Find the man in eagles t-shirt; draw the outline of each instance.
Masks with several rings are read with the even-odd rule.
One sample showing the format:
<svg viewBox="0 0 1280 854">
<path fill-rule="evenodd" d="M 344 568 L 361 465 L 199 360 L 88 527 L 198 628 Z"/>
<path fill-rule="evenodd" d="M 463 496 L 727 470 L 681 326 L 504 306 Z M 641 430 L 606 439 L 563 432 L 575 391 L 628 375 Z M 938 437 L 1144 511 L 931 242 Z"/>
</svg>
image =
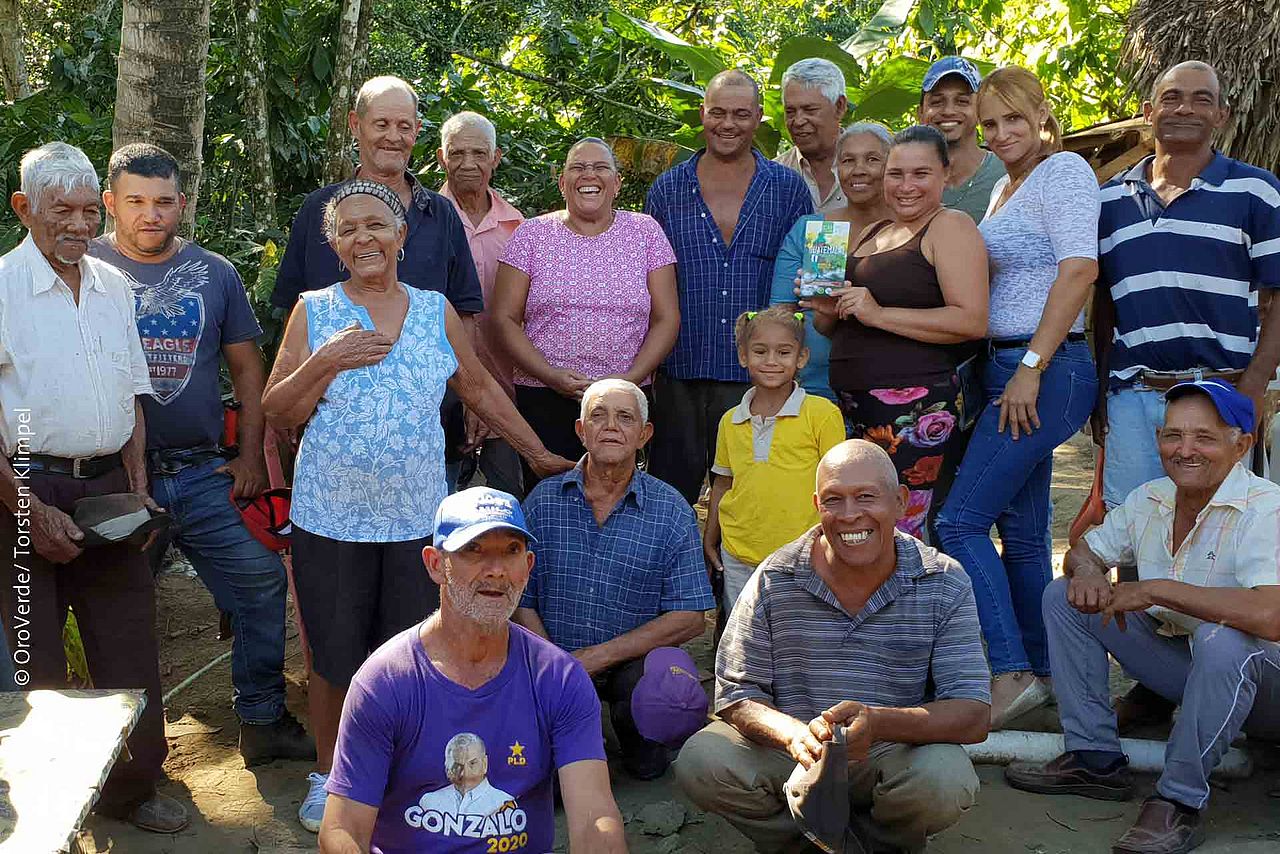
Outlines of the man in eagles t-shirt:
<svg viewBox="0 0 1280 854">
<path fill-rule="evenodd" d="M 89 254 L 120 269 L 134 286 L 137 322 L 155 395 L 141 398 L 146 422 L 147 460 L 152 496 L 176 521 L 174 544 L 186 555 L 222 611 L 230 613 L 233 631 L 232 677 L 235 709 L 240 720 L 240 750 L 247 767 L 280 759 L 315 760 L 315 744 L 285 707 L 284 662 L 286 577 L 281 559 L 250 534 L 231 498 L 252 499 L 268 486 L 262 442 L 264 422 L 260 404 L 266 374 L 255 339 L 261 332 L 236 269 L 224 258 L 176 235 L 185 202 L 178 163 L 169 153 L 151 144 L 137 143 L 121 147 L 110 158 L 104 204 L 115 221 L 115 231 L 91 242 Z M 222 447 L 224 414 L 221 396 L 220 362 L 225 357 L 235 392 L 242 403 L 234 458 Z"/>
<path fill-rule="evenodd" d="M 542 854 L 556 845 L 552 776 L 557 774 L 568 824 L 570 851 L 597 854 L 626 851 L 622 822 L 611 791 L 603 744 L 599 700 L 582 664 L 547 641 L 509 622 L 533 567 L 532 539 L 517 499 L 497 490 L 477 486 L 447 497 L 437 510 L 433 545 L 424 551 L 425 570 L 441 587 L 441 608 L 423 623 L 397 635 L 370 656 L 354 677 L 344 705 L 319 841 L 323 852 L 516 852 Z"/>
</svg>

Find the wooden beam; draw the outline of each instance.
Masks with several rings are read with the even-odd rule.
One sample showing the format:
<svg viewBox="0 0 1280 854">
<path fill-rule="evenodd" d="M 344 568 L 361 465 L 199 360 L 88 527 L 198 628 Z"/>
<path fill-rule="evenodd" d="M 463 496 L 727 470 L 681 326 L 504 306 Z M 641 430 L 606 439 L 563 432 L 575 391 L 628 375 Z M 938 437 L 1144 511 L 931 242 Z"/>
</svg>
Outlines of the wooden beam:
<svg viewBox="0 0 1280 854">
<path fill-rule="evenodd" d="M 1100 183 L 1109 180 L 1121 171 L 1131 168 L 1152 152 L 1152 148 L 1145 142 L 1141 142 L 1122 154 L 1094 169 Z"/>
</svg>

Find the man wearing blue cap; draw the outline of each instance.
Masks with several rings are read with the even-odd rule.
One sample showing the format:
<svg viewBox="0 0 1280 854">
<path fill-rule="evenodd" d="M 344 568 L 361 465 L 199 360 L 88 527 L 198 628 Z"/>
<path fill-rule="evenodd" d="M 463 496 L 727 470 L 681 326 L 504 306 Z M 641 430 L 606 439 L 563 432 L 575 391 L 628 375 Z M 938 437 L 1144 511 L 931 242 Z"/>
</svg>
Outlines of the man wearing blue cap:
<svg viewBox="0 0 1280 854">
<path fill-rule="evenodd" d="M 1221 380 L 1204 380 L 1176 385 L 1167 392 L 1165 420 L 1155 436 L 1166 477 L 1141 485 L 1066 554 L 1065 575 L 1048 586 L 1042 603 L 1067 752 L 1048 763 L 1010 765 L 1005 776 L 1015 788 L 1050 794 L 1068 793 L 1108 800 L 1127 800 L 1132 789 L 1108 692 L 1108 654 L 1116 658 L 1130 676 L 1182 709 L 1170 736 L 1155 796 L 1145 801 L 1134 825 L 1111 849 L 1118 854 L 1176 854 L 1194 849 L 1205 834 L 1201 813 L 1209 797 L 1208 777 L 1240 731 L 1275 739 L 1280 730 L 1280 487 L 1251 473 L 1241 462 L 1253 446 L 1253 401 Z M 1112 567 L 1136 564 L 1140 581 L 1111 583 Z"/>
<path fill-rule="evenodd" d="M 424 622 L 390 639 L 365 662 L 352 681 L 343 711 L 319 841 L 321 852 L 431 851 L 436 852 L 549 851 L 556 845 L 552 777 L 558 775 L 572 851 L 626 852 L 622 821 L 611 792 L 603 745 L 599 702 L 583 666 L 550 643 L 509 622 L 533 566 L 532 538 L 518 501 L 509 494 L 479 486 L 447 497 L 437 509 L 432 545 L 422 552 L 426 569 L 441 589 L 441 608 Z"/>
<path fill-rule="evenodd" d="M 994 185 L 1006 172 L 998 157 L 978 145 L 977 91 L 981 81 L 981 74 L 973 63 L 961 57 L 949 55 L 933 63 L 923 79 L 921 99 L 917 116 L 920 124 L 933 126 L 941 132 L 947 140 L 951 164 L 942 203 L 947 207 L 963 211 L 979 223 L 985 215 Z"/>
</svg>

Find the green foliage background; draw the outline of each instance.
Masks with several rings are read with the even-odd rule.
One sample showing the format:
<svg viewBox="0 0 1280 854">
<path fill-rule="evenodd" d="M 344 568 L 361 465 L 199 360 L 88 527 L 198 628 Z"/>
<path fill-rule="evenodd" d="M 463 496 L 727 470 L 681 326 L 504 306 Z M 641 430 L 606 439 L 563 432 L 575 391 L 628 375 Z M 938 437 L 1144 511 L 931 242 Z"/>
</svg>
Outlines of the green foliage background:
<svg viewBox="0 0 1280 854">
<path fill-rule="evenodd" d="M 712 0 L 540 0 L 376 0 L 368 61 L 368 74 L 394 73 L 416 83 L 425 124 L 412 161 L 429 187 L 444 180 L 434 160 L 440 122 L 458 110 L 475 109 L 494 120 L 505 156 L 494 182 L 528 215 L 559 207 L 554 168 L 569 145 L 583 135 L 624 136 L 696 147 L 701 86 L 720 68 L 737 67 L 766 82 L 766 123 L 757 141 L 771 155 L 783 139 L 778 79 L 789 64 L 807 56 L 827 56 L 845 68 L 855 118 L 875 118 L 896 127 L 911 121 L 924 68 L 939 56 L 959 52 L 988 66 L 1016 63 L 1032 69 L 1043 79 L 1067 129 L 1131 114 L 1138 106 L 1117 65 L 1129 0 L 741 0 L 732 6 Z M 253 224 L 245 133 L 241 6 L 234 0 L 212 0 L 204 177 L 197 209 L 197 239 L 236 263 L 265 322 L 267 299 L 290 222 L 305 193 L 319 186 L 339 7 L 337 0 L 262 0 L 262 44 L 267 61 L 271 143 L 279 201 L 279 221 L 261 232 Z M 0 107 L 0 186 L 6 197 L 18 186 L 17 163 L 24 150 L 57 138 L 80 146 L 104 169 L 109 155 L 120 22 L 120 0 L 24 0 L 23 13 L 34 95 Z M 7 207 L 0 216 L 0 252 L 17 243 L 22 230 Z M 639 207 L 648 178 L 632 173 L 620 204 Z"/>
</svg>

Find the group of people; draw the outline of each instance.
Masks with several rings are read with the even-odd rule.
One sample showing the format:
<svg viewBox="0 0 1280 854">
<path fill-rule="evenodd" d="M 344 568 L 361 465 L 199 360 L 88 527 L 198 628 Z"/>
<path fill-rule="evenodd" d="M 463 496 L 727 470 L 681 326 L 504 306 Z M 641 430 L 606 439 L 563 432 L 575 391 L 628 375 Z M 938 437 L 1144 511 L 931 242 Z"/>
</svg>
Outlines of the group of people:
<svg viewBox="0 0 1280 854">
<path fill-rule="evenodd" d="M 895 134 L 873 122 L 841 126 L 849 105 L 840 68 L 822 58 L 799 61 L 782 75 L 782 99 L 792 148 L 772 162 L 752 146 L 763 115 L 757 82 L 736 70 L 709 81 L 701 111 L 706 147 L 656 179 L 642 213 L 614 209 L 623 176 L 608 142 L 592 136 L 571 146 L 559 175 L 565 208 L 526 220 L 491 184 L 502 157 L 491 121 L 463 112 L 444 122 L 437 156 L 448 181 L 434 193 L 408 168 L 421 129 L 416 92 L 402 79 L 376 76 L 362 86 L 348 120 L 360 154 L 355 177 L 310 193 L 297 214 L 271 299 L 289 317 L 269 376 L 255 341 L 261 332 L 233 266 L 177 234 L 184 200 L 177 161 L 151 144 L 124 145 L 111 156 L 106 193 L 84 153 L 58 142 L 28 152 L 13 206 L 29 235 L 0 262 L 0 540 L 16 557 L 0 595 L 20 687 L 63 684 L 62 621 L 74 607 L 96 687 L 145 687 L 151 700 L 97 807 L 161 833 L 186 826 L 183 805 L 155 791 L 165 751 L 154 621 L 152 520 L 160 515 L 233 626 L 232 676 L 245 765 L 281 758 L 315 760 L 298 816 L 326 851 L 551 850 L 554 800 L 563 800 L 573 850 L 625 850 L 605 757 L 599 709 L 606 703 L 625 773 L 643 781 L 673 770 L 691 801 L 723 816 L 765 851 L 790 850 L 801 835 L 786 785 L 792 770 L 821 762 L 837 735 L 848 756 L 849 838 L 868 851 L 919 851 L 975 802 L 979 782 L 962 747 L 1057 697 L 1068 751 L 1048 764 L 1010 766 L 1008 782 L 1031 791 L 1123 799 L 1132 792 L 1118 730 L 1181 705 L 1160 783 L 1115 852 L 1188 852 L 1202 839 L 1208 775 L 1237 733 L 1273 734 L 1280 719 L 1280 489 L 1246 469 L 1266 388 L 1280 362 L 1280 313 L 1258 311 L 1280 279 L 1280 180 L 1212 149 L 1228 111 L 1215 70 L 1195 61 L 1168 69 L 1144 106 L 1156 152 L 1101 188 L 1086 161 L 1067 151 L 1039 80 L 1016 66 L 981 75 L 967 59 L 944 57 L 925 74 L 916 125 Z M 284 707 L 285 564 L 240 515 L 269 486 L 263 439 L 301 437 L 292 478 L 291 575 L 308 656 L 309 735 Z M 1105 458 L 1106 521 L 1067 554 L 1064 579 L 1051 581 L 1050 502 L 1053 451 L 1094 415 Z M 807 223 L 849 223 L 847 281 L 830 296 L 799 296 Z M 701 635 L 713 608 L 721 617 L 713 713 L 682 643 Z M 86 532 L 80 501 L 125 493 L 136 505 Z M 218 378 L 224 360 L 240 403 L 234 452 L 227 448 Z M 1141 683 L 1112 711 L 1107 680 L 1109 653 Z M 1096 359 L 1084 337 L 1084 308 L 1093 295 Z M 706 489 L 708 516 L 700 531 L 693 509 Z M 103 206 L 116 225 L 97 238 Z M 489 486 L 465 488 L 476 467 Z"/>
</svg>

